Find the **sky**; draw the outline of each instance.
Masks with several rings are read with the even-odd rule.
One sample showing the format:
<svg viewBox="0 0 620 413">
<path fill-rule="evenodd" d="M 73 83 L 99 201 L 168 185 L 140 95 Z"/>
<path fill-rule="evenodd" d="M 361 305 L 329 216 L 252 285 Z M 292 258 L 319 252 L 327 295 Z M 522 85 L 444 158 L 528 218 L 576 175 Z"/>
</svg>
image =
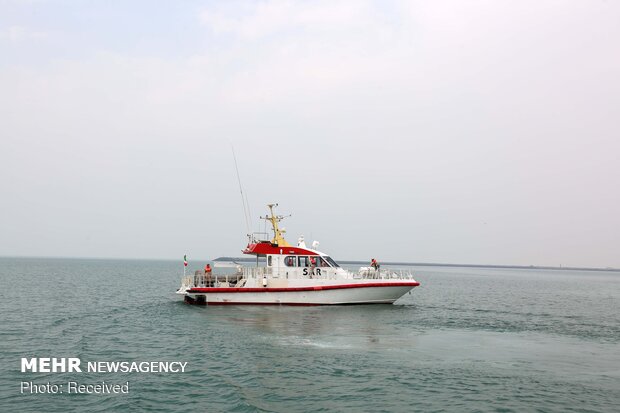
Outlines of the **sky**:
<svg viewBox="0 0 620 413">
<path fill-rule="evenodd" d="M 97 1 L 0 0 L 0 256 L 104 257 L 181 259 L 185 253 L 191 261 L 242 254 L 247 232 L 232 151 L 236 154 L 240 178 L 250 209 L 252 231 L 264 231 L 265 204 L 278 202 L 290 243 L 302 235 L 336 259 L 484 264 L 620 267 L 620 1 L 574 1 L 363 1 Z"/>
</svg>

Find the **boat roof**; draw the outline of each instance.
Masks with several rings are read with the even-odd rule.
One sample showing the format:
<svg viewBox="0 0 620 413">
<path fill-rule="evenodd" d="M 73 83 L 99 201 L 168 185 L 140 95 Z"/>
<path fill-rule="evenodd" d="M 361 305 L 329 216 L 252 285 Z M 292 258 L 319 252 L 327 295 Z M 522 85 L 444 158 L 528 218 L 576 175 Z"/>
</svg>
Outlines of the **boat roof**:
<svg viewBox="0 0 620 413">
<path fill-rule="evenodd" d="M 311 249 L 288 245 L 286 246 L 280 246 L 269 241 L 261 241 L 263 242 L 249 243 L 243 252 L 244 254 L 257 255 L 298 255 L 325 256 L 324 253 Z"/>
</svg>

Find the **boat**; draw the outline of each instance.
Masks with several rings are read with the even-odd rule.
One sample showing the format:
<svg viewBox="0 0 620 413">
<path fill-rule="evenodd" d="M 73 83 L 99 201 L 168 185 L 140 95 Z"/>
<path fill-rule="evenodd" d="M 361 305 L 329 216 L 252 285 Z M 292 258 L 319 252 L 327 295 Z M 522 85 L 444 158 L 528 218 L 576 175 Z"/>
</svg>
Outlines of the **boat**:
<svg viewBox="0 0 620 413">
<path fill-rule="evenodd" d="M 268 204 L 270 215 L 261 218 L 271 223 L 273 238 L 269 240 L 261 239 L 260 234 L 248 234 L 248 244 L 242 253 L 256 257 L 256 266 L 245 266 L 237 265 L 235 273 L 213 274 L 196 271 L 195 275 L 183 276 L 180 288 L 175 292 L 183 297 L 186 303 L 206 305 L 279 305 L 302 306 L 366 304 L 391 304 L 420 284 L 413 277 L 411 271 L 388 269 L 381 269 L 379 264 L 369 267 L 361 267 L 357 273 L 344 269 L 328 255 L 317 250 L 318 242 L 312 242 L 312 248 L 307 247 L 302 235 L 295 246 L 289 244 L 284 237 L 285 230 L 280 228 L 279 223 L 286 217 L 275 214 L 274 209 L 278 204 Z"/>
</svg>

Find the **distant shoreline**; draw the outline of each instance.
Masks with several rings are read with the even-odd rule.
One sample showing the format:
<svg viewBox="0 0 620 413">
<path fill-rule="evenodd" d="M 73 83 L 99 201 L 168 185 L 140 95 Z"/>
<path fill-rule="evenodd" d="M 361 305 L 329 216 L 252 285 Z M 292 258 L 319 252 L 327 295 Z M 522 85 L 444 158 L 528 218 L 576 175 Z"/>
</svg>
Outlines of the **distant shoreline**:
<svg viewBox="0 0 620 413">
<path fill-rule="evenodd" d="M 532 265 L 528 266 L 522 265 L 478 264 L 429 263 L 421 262 L 406 262 L 396 261 L 392 262 L 382 261 L 379 264 L 393 266 L 443 267 L 466 268 L 514 269 L 531 270 L 562 270 L 585 271 L 608 272 L 620 272 L 620 268 L 607 267 L 603 268 L 599 267 L 574 267 L 570 266 L 566 267 Z M 71 259 L 82 260 L 104 260 L 149 261 L 175 261 L 174 259 L 166 258 L 146 258 L 94 257 L 32 256 L 4 256 L 0 255 L 0 259 L 20 259 L 53 260 Z M 236 257 L 230 257 L 224 256 L 213 259 L 204 258 L 192 259 L 193 262 L 205 262 L 209 261 L 218 262 L 256 263 L 256 258 Z M 337 260 L 339 264 L 368 266 L 370 261 L 351 260 Z M 264 263 L 264 258 L 259 260 Z"/>
<path fill-rule="evenodd" d="M 436 263 L 404 262 L 380 262 L 380 264 L 394 266 L 413 266 L 436 267 L 450 267 L 473 268 L 515 269 L 548 270 L 568 270 L 591 271 L 614 272 L 620 272 L 619 268 L 580 267 L 568 267 L 546 266 L 536 266 L 532 265 L 528 266 L 518 265 L 504 265 L 482 264 L 458 264 Z M 219 257 L 213 260 L 215 262 L 230 262 L 232 261 L 242 263 L 256 262 L 256 259 L 241 257 Z M 369 265 L 369 261 L 343 260 L 336 261 L 341 264 L 352 265 Z"/>
</svg>

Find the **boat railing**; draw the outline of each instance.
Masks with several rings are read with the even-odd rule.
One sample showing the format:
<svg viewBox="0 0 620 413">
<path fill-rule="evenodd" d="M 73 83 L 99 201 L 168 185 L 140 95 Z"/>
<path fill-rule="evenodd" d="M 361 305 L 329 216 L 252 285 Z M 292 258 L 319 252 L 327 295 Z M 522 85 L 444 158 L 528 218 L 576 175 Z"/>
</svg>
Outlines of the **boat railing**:
<svg viewBox="0 0 620 413">
<path fill-rule="evenodd" d="M 364 268 L 357 272 L 346 271 L 345 273 L 335 273 L 327 272 L 323 274 L 291 275 L 275 274 L 272 267 L 242 267 L 238 273 L 221 275 L 209 274 L 206 275 L 198 271 L 193 275 L 186 276 L 182 278 L 181 289 L 185 290 L 196 287 L 233 287 L 239 285 L 240 280 L 247 279 L 278 278 L 298 278 L 321 279 L 337 279 L 341 278 L 360 279 L 376 279 L 413 280 L 413 274 L 411 271 L 399 269 L 384 269 L 378 270 L 371 268 Z"/>
<path fill-rule="evenodd" d="M 238 282 L 242 280 L 244 276 L 240 274 L 210 275 L 200 274 L 196 274 L 192 276 L 186 276 L 182 278 L 181 288 L 186 289 L 196 287 L 228 287 L 237 285 Z"/>
<path fill-rule="evenodd" d="M 193 287 L 194 285 L 193 276 L 185 276 L 182 278 L 181 285 L 181 290 L 186 290 Z"/>
<path fill-rule="evenodd" d="M 262 279 L 263 277 L 272 278 L 296 278 L 327 279 L 349 278 L 358 279 L 392 279 L 409 280 L 414 279 L 413 274 L 410 270 L 398 269 L 373 269 L 363 270 L 356 273 L 347 270 L 345 274 L 328 271 L 321 274 L 317 274 L 313 273 L 301 275 L 302 274 L 278 275 L 277 271 L 273 272 L 273 267 L 243 267 L 242 271 L 244 278 Z"/>
<path fill-rule="evenodd" d="M 268 233 L 266 232 L 253 232 L 250 236 L 250 242 L 254 243 L 258 242 L 262 242 L 265 240 L 269 240 L 270 238 Z"/>
<path fill-rule="evenodd" d="M 342 278 L 342 275 L 335 273 L 336 272 L 324 271 L 323 273 L 319 274 L 309 268 L 308 274 L 301 274 L 292 271 L 289 273 L 277 267 L 243 267 L 243 276 L 249 279 L 262 279 L 263 277 L 276 279 L 280 278 L 285 279 L 335 279 Z"/>
<path fill-rule="evenodd" d="M 273 274 L 272 267 L 242 267 L 242 272 L 244 277 L 249 278 L 262 278 L 265 276 L 272 276 Z"/>
<path fill-rule="evenodd" d="M 409 270 L 399 269 L 382 269 L 366 268 L 362 268 L 358 273 L 352 273 L 353 278 L 360 279 L 391 279 L 406 280 L 410 280 L 414 279 L 413 272 Z"/>
</svg>

